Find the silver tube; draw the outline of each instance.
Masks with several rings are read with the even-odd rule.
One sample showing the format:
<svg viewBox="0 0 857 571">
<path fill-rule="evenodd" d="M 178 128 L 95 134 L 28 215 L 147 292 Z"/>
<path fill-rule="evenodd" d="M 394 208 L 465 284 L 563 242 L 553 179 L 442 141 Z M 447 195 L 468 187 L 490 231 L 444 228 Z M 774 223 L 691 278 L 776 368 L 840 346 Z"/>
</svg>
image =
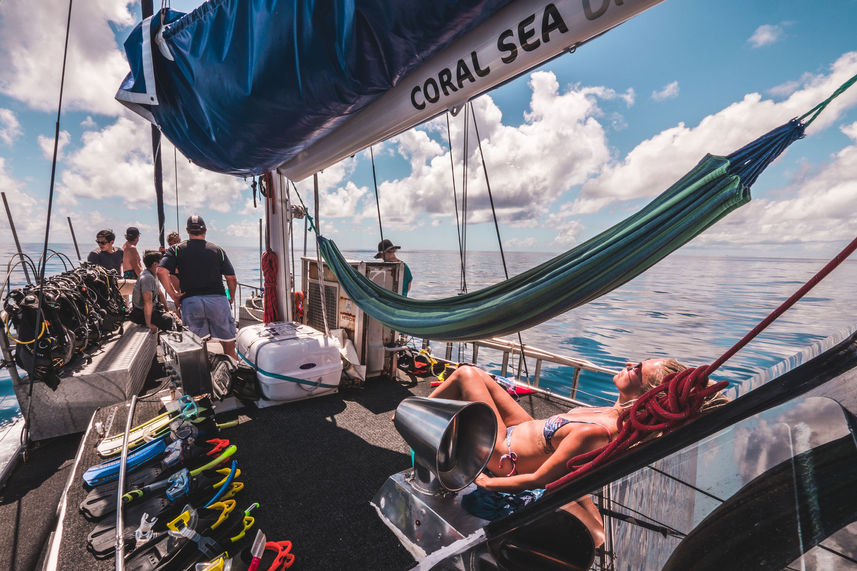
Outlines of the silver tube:
<svg viewBox="0 0 857 571">
<path fill-rule="evenodd" d="M 123 497 L 125 490 L 126 467 L 128 452 L 128 440 L 135 412 L 137 401 L 137 395 L 133 395 L 131 401 L 123 439 L 117 494 L 116 519 L 116 544 L 115 569 L 118 571 L 124 571 L 124 533 L 123 510 Z"/>
</svg>

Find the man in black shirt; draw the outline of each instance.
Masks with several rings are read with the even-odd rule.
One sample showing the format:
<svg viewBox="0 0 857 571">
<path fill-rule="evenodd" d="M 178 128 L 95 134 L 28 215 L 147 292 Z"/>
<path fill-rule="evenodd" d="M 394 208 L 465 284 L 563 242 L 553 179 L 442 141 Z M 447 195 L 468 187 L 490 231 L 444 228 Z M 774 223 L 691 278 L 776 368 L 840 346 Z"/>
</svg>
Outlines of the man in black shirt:
<svg viewBox="0 0 857 571">
<path fill-rule="evenodd" d="M 206 228 L 204 220 L 199 216 L 190 216 L 187 221 L 187 230 L 190 239 L 167 249 L 158 267 L 158 278 L 168 295 L 180 306 L 183 322 L 196 335 L 203 337 L 210 334 L 212 339 L 221 342 L 225 354 L 237 359 L 235 348 L 236 328 L 230 305 L 234 298 L 237 282 L 234 269 L 225 252 L 218 246 L 205 240 Z M 170 273 L 178 270 L 180 292 L 176 290 L 170 278 Z M 225 277 L 229 293 L 228 301 L 221 277 Z"/>
</svg>

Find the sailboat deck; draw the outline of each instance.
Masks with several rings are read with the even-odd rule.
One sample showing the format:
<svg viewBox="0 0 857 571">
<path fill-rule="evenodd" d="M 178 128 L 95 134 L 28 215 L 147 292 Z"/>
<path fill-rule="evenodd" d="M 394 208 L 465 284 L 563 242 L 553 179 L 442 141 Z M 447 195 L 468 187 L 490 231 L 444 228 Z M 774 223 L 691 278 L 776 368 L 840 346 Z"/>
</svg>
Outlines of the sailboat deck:
<svg viewBox="0 0 857 571">
<path fill-rule="evenodd" d="M 408 569 L 416 563 L 382 522 L 369 502 L 387 478 L 411 466 L 409 448 L 393 427 L 391 417 L 398 403 L 407 396 L 428 394 L 432 387 L 424 380 L 408 383 L 382 377 L 370 380 L 365 388 L 271 408 L 239 410 L 217 416 L 220 422 L 238 418 L 239 426 L 223 431 L 222 436 L 238 446 L 237 457 L 245 488 L 236 498 L 241 509 L 257 500 L 262 507 L 253 514 L 270 541 L 291 540 L 296 559 L 292 569 L 343 568 Z M 100 461 L 95 452 L 96 435 L 90 430 L 83 443 L 79 461 L 71 477 L 58 550 L 58 568 L 113 569 L 113 558 L 98 562 L 86 549 L 86 538 L 95 524 L 84 519 L 77 507 L 86 494 L 80 476 L 87 467 Z M 563 407 L 540 398 L 523 398 L 521 403 L 536 415 L 550 415 Z M 161 403 L 153 401 L 139 403 L 134 424 L 156 415 Z M 111 433 L 124 428 L 127 405 L 117 406 Z M 18 551 L 31 540 L 24 521 L 14 532 L 18 538 Z M 113 412 L 102 408 L 93 420 L 105 422 Z M 38 552 L 39 541 L 30 549 Z"/>
</svg>

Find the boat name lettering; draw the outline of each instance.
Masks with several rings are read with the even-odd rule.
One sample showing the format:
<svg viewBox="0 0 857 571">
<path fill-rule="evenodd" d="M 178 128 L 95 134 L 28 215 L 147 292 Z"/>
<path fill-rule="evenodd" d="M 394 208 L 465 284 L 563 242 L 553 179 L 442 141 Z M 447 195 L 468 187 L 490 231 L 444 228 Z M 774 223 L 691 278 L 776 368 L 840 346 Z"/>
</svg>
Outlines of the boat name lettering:
<svg viewBox="0 0 857 571">
<path fill-rule="evenodd" d="M 600 17 L 605 13 L 609 6 L 611 0 L 600 0 L 601 6 L 595 11 L 592 10 L 592 0 L 582 0 L 582 6 L 586 18 L 591 21 Z M 615 0 L 615 4 L 618 6 L 622 6 L 624 4 L 624 0 Z"/>
<path fill-rule="evenodd" d="M 540 27 L 536 24 L 537 14 L 533 13 L 521 20 L 514 29 L 510 28 L 501 32 L 497 39 L 496 45 L 501 55 L 499 60 L 506 64 L 510 64 L 518 58 L 519 48 L 526 52 L 534 51 L 544 43 L 550 42 L 552 33 L 557 32 L 563 34 L 568 33 L 568 27 L 554 4 L 550 3 L 545 6 L 541 16 Z M 465 87 L 466 83 L 475 83 L 477 76 L 481 78 L 488 76 L 492 71 L 490 66 L 481 66 L 476 50 L 459 59 L 453 69 L 445 67 L 434 76 L 428 77 L 420 84 L 413 87 L 410 95 L 412 106 L 418 110 L 425 109 L 428 103 L 433 104 Z M 585 1 L 585 8 L 589 8 L 589 3 Z M 620 5 L 623 0 L 616 0 Z"/>
</svg>

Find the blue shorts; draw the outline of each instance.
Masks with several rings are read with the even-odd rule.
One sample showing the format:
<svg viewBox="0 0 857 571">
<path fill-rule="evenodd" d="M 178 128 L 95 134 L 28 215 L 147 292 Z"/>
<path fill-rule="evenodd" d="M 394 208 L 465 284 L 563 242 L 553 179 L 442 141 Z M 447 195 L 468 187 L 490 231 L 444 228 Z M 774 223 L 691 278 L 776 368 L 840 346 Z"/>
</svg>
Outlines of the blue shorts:
<svg viewBox="0 0 857 571">
<path fill-rule="evenodd" d="M 234 341 L 236 337 L 236 329 L 230 305 L 225 295 L 203 295 L 189 297 L 181 300 L 181 315 L 183 323 L 195 334 L 200 337 L 211 335 L 212 340 L 225 341 Z"/>
</svg>

